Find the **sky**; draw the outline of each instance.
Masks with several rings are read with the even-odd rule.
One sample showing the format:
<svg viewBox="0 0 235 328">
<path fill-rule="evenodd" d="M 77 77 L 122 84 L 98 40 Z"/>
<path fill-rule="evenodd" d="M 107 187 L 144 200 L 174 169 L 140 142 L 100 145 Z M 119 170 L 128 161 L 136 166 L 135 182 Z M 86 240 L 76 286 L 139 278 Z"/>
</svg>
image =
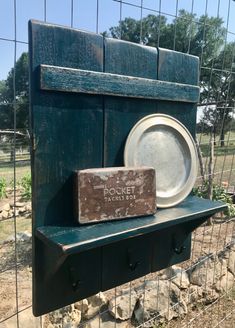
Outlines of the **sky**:
<svg viewBox="0 0 235 328">
<path fill-rule="evenodd" d="M 113 26 L 117 25 L 120 19 L 120 3 L 114 0 L 0 0 L 0 80 L 5 79 L 9 71 L 14 64 L 14 55 L 15 45 L 13 41 L 15 38 L 15 27 L 16 29 L 16 40 L 21 42 L 16 42 L 16 56 L 18 59 L 21 53 L 28 50 L 28 30 L 28 19 L 44 20 L 46 13 L 46 19 L 48 22 L 67 26 L 71 26 L 71 20 L 73 23 L 73 27 L 89 31 L 96 32 L 97 20 L 97 1 L 98 3 L 98 33 L 103 32 Z M 217 16 L 218 4 L 220 4 L 219 9 L 220 16 L 224 19 L 225 27 L 228 22 L 228 30 L 234 33 L 227 36 L 229 41 L 235 40 L 235 3 L 233 0 L 137 0 L 123 0 L 122 9 L 122 20 L 126 17 L 131 17 L 137 19 L 141 19 L 141 9 L 126 4 L 127 2 L 138 6 L 143 2 L 143 7 L 158 11 L 161 3 L 161 12 L 167 15 L 168 21 L 172 20 L 172 15 L 176 15 L 177 10 L 184 9 L 191 12 L 193 2 L 193 12 L 200 16 L 207 12 L 209 16 Z M 155 13 L 150 10 L 144 9 L 142 13 L 142 17 Z M 16 27 L 14 23 L 14 1 L 16 2 Z M 227 20 L 229 6 L 230 8 L 229 20 Z M 73 15 L 71 15 L 72 9 L 73 7 Z"/>
</svg>

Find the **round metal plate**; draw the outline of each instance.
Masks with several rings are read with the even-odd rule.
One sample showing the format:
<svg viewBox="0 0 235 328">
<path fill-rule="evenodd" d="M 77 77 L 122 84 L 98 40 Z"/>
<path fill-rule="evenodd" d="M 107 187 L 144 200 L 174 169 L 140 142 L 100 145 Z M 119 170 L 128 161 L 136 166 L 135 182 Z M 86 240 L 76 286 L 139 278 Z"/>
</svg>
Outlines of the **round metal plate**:
<svg viewBox="0 0 235 328">
<path fill-rule="evenodd" d="M 155 167 L 156 173 L 157 206 L 164 208 L 173 206 L 179 203 L 188 196 L 194 185 L 197 174 L 197 150 L 193 139 L 186 127 L 177 120 L 170 116 L 161 114 L 153 114 L 143 118 L 134 126 L 130 132 L 126 142 L 124 154 L 124 161 L 126 166 L 146 166 Z"/>
</svg>

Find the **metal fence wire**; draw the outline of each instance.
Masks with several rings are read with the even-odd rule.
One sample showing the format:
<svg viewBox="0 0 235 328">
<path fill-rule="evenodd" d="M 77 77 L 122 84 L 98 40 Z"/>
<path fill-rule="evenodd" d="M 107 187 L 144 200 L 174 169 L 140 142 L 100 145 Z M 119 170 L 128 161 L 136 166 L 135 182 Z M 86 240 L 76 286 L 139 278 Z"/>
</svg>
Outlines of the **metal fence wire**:
<svg viewBox="0 0 235 328">
<path fill-rule="evenodd" d="M 234 313 L 235 309 L 235 238 L 234 225 L 235 209 L 233 204 L 235 196 L 235 67 L 235 2 L 231 0 L 129 0 L 125 1 L 117 0 L 62 1 L 46 0 L 29 1 L 25 0 L 3 0 L 0 4 L 0 51 L 1 55 L 0 102 L 0 293 L 0 327 L 85 327 L 163 327 L 235 327 Z M 201 97 L 198 105 L 197 134 L 200 167 L 194 193 L 200 196 L 226 201 L 229 207 L 227 212 L 212 218 L 204 225 L 198 228 L 193 234 L 191 259 L 178 265 L 144 277 L 63 308 L 39 318 L 33 318 L 31 306 L 31 231 L 30 174 L 28 140 L 28 121 L 26 111 L 28 105 L 27 30 L 27 21 L 30 17 L 46 21 L 84 29 L 118 38 L 152 46 L 158 46 L 199 56 L 200 60 L 200 83 Z"/>
</svg>

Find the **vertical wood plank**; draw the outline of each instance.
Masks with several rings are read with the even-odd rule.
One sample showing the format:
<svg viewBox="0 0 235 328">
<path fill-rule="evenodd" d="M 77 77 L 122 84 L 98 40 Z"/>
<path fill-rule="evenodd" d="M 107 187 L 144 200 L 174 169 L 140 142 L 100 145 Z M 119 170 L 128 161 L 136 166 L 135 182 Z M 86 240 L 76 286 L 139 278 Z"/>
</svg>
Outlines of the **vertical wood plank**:
<svg viewBox="0 0 235 328">
<path fill-rule="evenodd" d="M 138 120 L 147 115 L 156 112 L 157 109 L 155 101 L 148 100 L 130 99 L 125 98 L 121 99 L 116 97 L 104 97 L 104 106 L 105 110 L 104 115 L 104 166 L 114 166 L 123 165 L 123 155 L 125 143 L 128 134 L 133 126 Z M 123 41 L 108 38 L 104 40 L 104 59 L 105 57 L 104 71 L 110 73 L 157 79 L 157 49 Z"/>
<path fill-rule="evenodd" d="M 170 50 L 161 48 L 159 48 L 158 69 L 158 79 L 164 81 L 168 81 L 186 84 L 198 85 L 199 81 L 199 61 L 198 57 L 191 55 Z"/>
<path fill-rule="evenodd" d="M 199 61 L 198 57 L 166 49 L 159 48 L 158 69 L 158 76 L 159 80 L 186 84 L 197 85 L 199 84 Z M 196 104 L 188 104 L 180 102 L 163 102 L 159 101 L 158 106 L 158 112 L 173 116 L 186 126 L 194 138 L 196 133 L 196 116 L 197 108 Z"/>
<path fill-rule="evenodd" d="M 98 35 L 38 22 L 30 21 L 29 26 L 30 76 L 31 92 L 31 108 L 30 112 L 31 122 L 32 148 L 33 214 L 33 232 L 38 226 L 55 225 L 73 225 L 73 171 L 83 168 L 101 166 L 103 153 L 103 101 L 102 96 L 63 94 L 55 92 L 42 91 L 39 87 L 39 64 L 45 64 L 92 70 L 103 72 L 103 37 Z M 47 250 L 40 248 L 34 233 L 33 244 L 33 312 L 38 315 L 76 301 L 79 297 L 84 298 L 84 290 L 79 289 L 77 293 L 73 292 L 68 274 L 68 269 L 65 264 L 49 281 L 43 281 L 41 271 L 45 264 L 44 260 Z M 83 286 L 87 290 L 91 287 L 94 293 L 100 290 L 100 250 L 97 250 L 90 261 L 84 253 L 84 258 L 94 264 L 97 271 L 96 280 L 88 276 L 88 282 Z M 53 257 L 49 253 L 49 258 L 53 263 Z M 82 266 L 86 272 L 86 268 L 83 261 Z M 46 301 L 44 295 L 49 295 Z M 80 262 L 78 257 L 75 261 Z"/>
<path fill-rule="evenodd" d="M 103 143 L 103 101 L 101 96 L 66 94 L 39 90 L 39 81 L 38 68 L 40 64 L 48 64 L 66 67 L 85 69 L 103 72 L 103 36 L 38 22 L 29 22 L 30 53 L 31 61 L 31 122 L 34 135 L 34 149 L 32 154 L 33 176 L 33 197 L 34 227 L 50 224 L 72 224 L 73 213 L 72 208 L 73 192 L 72 183 L 73 170 L 90 167 L 98 167 L 102 165 Z"/>
<path fill-rule="evenodd" d="M 144 46 L 138 44 L 120 40 L 108 38 L 104 38 L 105 56 L 105 72 L 124 75 L 147 78 L 152 79 L 157 79 L 157 75 L 158 71 L 157 66 L 157 52 L 156 48 Z"/>
</svg>

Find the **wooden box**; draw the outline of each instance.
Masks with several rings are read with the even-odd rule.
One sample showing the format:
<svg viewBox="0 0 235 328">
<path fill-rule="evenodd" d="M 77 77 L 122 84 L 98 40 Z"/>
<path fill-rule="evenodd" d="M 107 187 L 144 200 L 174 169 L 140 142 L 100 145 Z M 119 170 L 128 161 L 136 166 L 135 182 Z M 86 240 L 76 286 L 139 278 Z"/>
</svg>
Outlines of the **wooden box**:
<svg viewBox="0 0 235 328">
<path fill-rule="evenodd" d="M 156 191 L 155 172 L 154 168 L 144 167 L 135 168 L 117 167 L 111 168 L 100 168 L 81 170 L 76 172 L 75 177 L 75 215 L 80 223 L 85 223 L 96 222 L 154 214 L 156 211 Z"/>
</svg>

